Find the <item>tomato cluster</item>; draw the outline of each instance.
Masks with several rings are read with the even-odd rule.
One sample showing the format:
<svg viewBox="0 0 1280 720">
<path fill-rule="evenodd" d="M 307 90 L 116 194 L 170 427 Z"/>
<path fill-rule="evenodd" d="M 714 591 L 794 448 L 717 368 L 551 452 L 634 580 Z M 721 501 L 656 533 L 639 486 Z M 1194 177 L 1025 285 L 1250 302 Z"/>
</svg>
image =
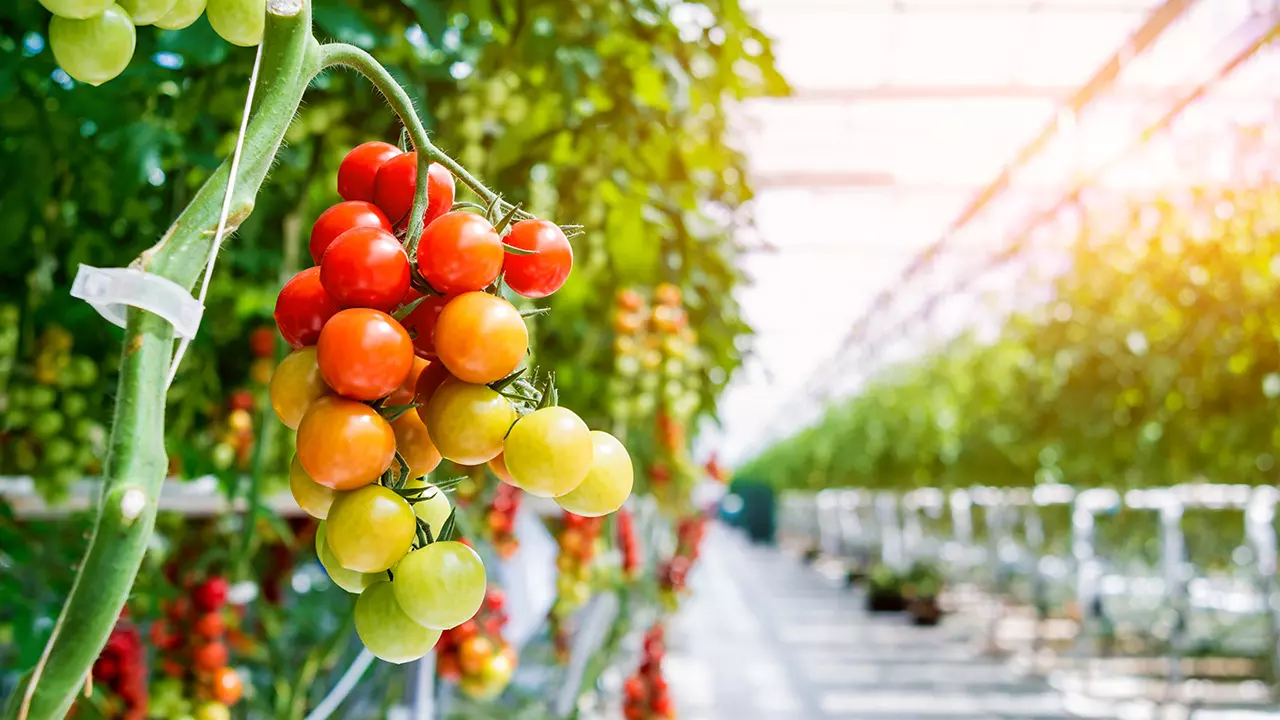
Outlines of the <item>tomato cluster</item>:
<svg viewBox="0 0 1280 720">
<path fill-rule="evenodd" d="M 557 597 L 553 610 L 554 615 L 564 618 L 580 607 L 590 598 L 591 592 L 590 584 L 592 564 L 597 552 L 597 545 L 603 525 L 602 519 L 597 517 L 582 517 L 566 511 L 562 516 L 555 535 L 559 549 L 557 560 Z"/>
<path fill-rule="evenodd" d="M 506 483 L 499 483 L 490 502 L 485 509 L 485 524 L 488 531 L 488 539 L 498 556 L 504 559 L 510 558 L 519 547 L 519 542 L 514 533 L 515 521 L 521 501 L 521 492 L 515 487 Z"/>
<path fill-rule="evenodd" d="M 520 366 L 529 350 L 524 316 L 501 294 L 502 285 L 526 297 L 544 297 L 561 287 L 571 270 L 572 252 L 564 232 L 552 222 L 522 219 L 502 235 L 510 216 L 494 221 L 485 215 L 453 210 L 454 180 L 444 167 L 432 163 L 426 177 L 428 200 L 420 240 L 407 237 L 418 174 L 418 157 L 385 143 L 371 142 L 352 149 L 339 168 L 337 186 L 343 201 L 324 211 L 311 229 L 310 253 L 317 265 L 299 273 L 282 288 L 275 309 L 276 326 L 295 350 L 283 360 L 271 382 L 271 403 L 280 420 L 297 431 L 297 451 L 289 480 L 295 499 L 306 512 L 323 521 L 317 533 L 317 554 L 333 581 L 356 594 L 356 628 L 369 650 L 386 661 L 407 662 L 429 652 L 441 632 L 468 620 L 480 606 L 485 591 L 485 568 L 471 547 L 452 541 L 451 506 L 442 489 L 421 479 L 446 459 L 464 467 L 493 462 L 506 482 L 590 515 L 615 511 L 629 495 L 633 479 L 629 454 L 611 435 L 591 431 L 575 413 L 555 405 L 550 377 L 539 387 L 522 378 Z"/>
<path fill-rule="evenodd" d="M 228 581 L 215 574 L 195 583 L 188 574 L 183 580 L 184 596 L 164 605 L 165 616 L 153 622 L 149 631 L 151 644 L 156 648 L 165 679 L 157 683 L 154 704 L 168 716 L 190 712 L 190 697 L 197 701 L 195 716 L 203 720 L 217 720 L 230 717 L 230 708 L 242 698 L 243 684 L 238 672 L 229 666 L 227 610 Z M 171 563 L 166 572 L 174 576 L 180 571 Z"/>
<path fill-rule="evenodd" d="M 61 69 L 75 80 L 97 86 L 118 76 L 131 61 L 137 42 L 136 26 L 152 25 L 165 30 L 176 30 L 189 27 L 204 14 L 217 34 L 232 44 L 248 47 L 261 43 L 265 25 L 265 0 L 117 0 L 39 0 L 53 15 L 49 27 L 49 45 Z"/>
<path fill-rule="evenodd" d="M 490 699 L 500 694 L 509 683 L 518 662 L 517 651 L 501 636 L 507 621 L 505 594 L 501 590 L 490 587 L 480 610 L 474 618 L 450 630 L 444 632 L 437 647 L 437 671 L 440 677 L 457 683 L 464 694 L 475 699 Z"/>
<path fill-rule="evenodd" d="M 658 572 L 660 589 L 669 605 L 674 605 L 679 594 L 686 590 L 688 574 L 699 556 L 700 548 L 705 533 L 706 515 L 700 514 L 683 518 L 677 524 L 676 533 L 677 539 L 676 548 L 671 558 L 660 565 Z"/>
<path fill-rule="evenodd" d="M 642 659 L 637 671 L 625 680 L 623 691 L 623 714 L 626 720 L 660 720 L 674 718 L 674 709 L 667 683 L 662 671 L 662 661 L 665 654 L 663 625 L 655 624 L 647 632 L 644 638 Z"/>
<path fill-rule="evenodd" d="M 629 579 L 635 578 L 639 570 L 640 556 L 639 542 L 632 514 L 625 508 L 617 512 L 617 540 L 621 556 L 621 568 L 624 576 Z"/>
<path fill-rule="evenodd" d="M 106 644 L 93 665 L 91 678 L 96 688 L 105 688 L 108 692 L 107 698 L 98 704 L 104 717 L 120 720 L 142 720 L 148 716 L 148 673 L 145 660 L 141 634 L 137 626 L 129 620 L 125 610 L 110 634 Z M 79 708 L 73 708 L 68 717 L 80 717 Z"/>
</svg>

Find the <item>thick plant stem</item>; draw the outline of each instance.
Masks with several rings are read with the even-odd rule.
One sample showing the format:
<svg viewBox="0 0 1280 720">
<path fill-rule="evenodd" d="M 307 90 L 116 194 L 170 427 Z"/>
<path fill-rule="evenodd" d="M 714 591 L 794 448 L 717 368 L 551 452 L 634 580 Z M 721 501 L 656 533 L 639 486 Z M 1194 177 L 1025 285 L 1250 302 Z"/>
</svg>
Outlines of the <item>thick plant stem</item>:
<svg viewBox="0 0 1280 720">
<path fill-rule="evenodd" d="M 329 43 L 320 47 L 321 67 L 326 68 L 340 65 L 350 67 L 364 76 L 383 94 L 406 128 L 416 150 L 420 152 L 418 159 L 418 176 L 408 235 L 411 258 L 422 232 L 422 218 L 426 207 L 427 195 L 426 178 L 429 160 L 438 162 L 484 200 L 486 204 L 494 202 L 498 196 L 455 160 L 436 147 L 431 141 L 408 93 L 390 73 L 367 52 L 355 46 L 342 43 Z M 516 209 L 515 218 L 530 219 L 532 214 Z M 498 202 L 503 212 L 514 209 L 510 203 Z"/>
<path fill-rule="evenodd" d="M 97 522 L 87 550 L 40 661 L 14 692 L 4 717 L 37 720 L 61 718 L 66 716 L 125 604 L 153 530 L 159 495 L 167 467 L 164 443 L 165 382 L 174 350 L 174 328 L 162 318 L 138 309 L 129 310 L 117 396 Z M 245 141 L 227 231 L 233 231 L 252 211 L 255 197 L 309 82 L 318 68 L 318 47 L 310 32 L 310 9 L 307 0 L 269 0 L 259 87 Z M 230 170 L 229 159 L 213 174 L 158 243 L 140 256 L 134 266 L 192 288 L 208 258 Z"/>
</svg>

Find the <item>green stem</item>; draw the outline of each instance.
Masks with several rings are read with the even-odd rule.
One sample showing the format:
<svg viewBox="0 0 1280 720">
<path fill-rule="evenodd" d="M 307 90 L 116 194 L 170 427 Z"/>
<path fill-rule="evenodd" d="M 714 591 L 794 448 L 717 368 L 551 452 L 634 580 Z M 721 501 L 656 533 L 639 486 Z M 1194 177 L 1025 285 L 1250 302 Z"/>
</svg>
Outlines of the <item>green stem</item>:
<svg viewBox="0 0 1280 720">
<path fill-rule="evenodd" d="M 16 689 L 3 717 L 45 720 L 65 717 L 123 609 L 153 530 L 159 495 L 167 465 L 163 443 L 166 377 L 174 350 L 173 326 L 160 317 L 138 309 L 129 310 L 117 395 L 97 523 L 73 584 L 39 662 Z M 248 215 L 285 132 L 318 65 L 318 46 L 310 33 L 310 8 L 306 0 L 269 0 L 257 98 L 247 132 L 227 229 L 232 232 Z M 203 269 L 209 254 L 230 170 L 230 159 L 213 174 L 158 243 L 140 256 L 134 266 L 192 288 Z"/>
<path fill-rule="evenodd" d="M 415 257 L 417 245 L 422 231 L 422 220 L 427 200 L 427 173 L 430 160 L 438 162 L 488 204 L 497 202 L 504 212 L 515 210 L 515 218 L 530 219 L 534 216 L 503 201 L 459 163 L 435 146 L 431 141 L 408 93 L 390 73 L 367 52 L 355 46 L 342 43 L 329 43 L 320 47 L 320 61 L 322 69 L 341 65 L 352 68 L 368 79 L 386 98 L 405 126 L 414 145 L 418 152 L 418 178 L 407 238 L 410 257 Z"/>
</svg>

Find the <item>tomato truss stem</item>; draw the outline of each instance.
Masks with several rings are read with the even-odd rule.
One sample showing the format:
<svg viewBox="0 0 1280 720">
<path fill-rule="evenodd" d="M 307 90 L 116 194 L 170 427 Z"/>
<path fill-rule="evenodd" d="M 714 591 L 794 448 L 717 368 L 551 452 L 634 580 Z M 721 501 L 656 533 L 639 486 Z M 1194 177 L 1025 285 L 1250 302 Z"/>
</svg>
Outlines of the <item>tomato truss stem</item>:
<svg viewBox="0 0 1280 720">
<path fill-rule="evenodd" d="M 411 257 L 415 256 L 423 228 L 423 218 L 427 204 L 427 178 L 430 161 L 440 163 L 487 203 L 495 205 L 504 212 L 512 212 L 517 219 L 530 219 L 534 216 L 505 201 L 482 183 L 463 166 L 438 148 L 432 143 L 408 93 L 384 66 L 363 49 L 346 43 L 328 43 L 320 47 L 321 70 L 340 65 L 350 67 L 368 79 L 386 98 L 405 126 L 418 154 L 418 176 L 407 236 L 407 249 Z"/>
</svg>

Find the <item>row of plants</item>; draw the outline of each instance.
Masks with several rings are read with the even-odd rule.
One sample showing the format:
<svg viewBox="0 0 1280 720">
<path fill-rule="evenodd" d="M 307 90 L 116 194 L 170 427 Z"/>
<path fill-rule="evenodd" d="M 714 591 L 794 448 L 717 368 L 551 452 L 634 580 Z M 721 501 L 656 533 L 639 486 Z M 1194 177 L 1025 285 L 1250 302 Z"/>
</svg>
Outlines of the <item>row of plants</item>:
<svg viewBox="0 0 1280 720">
<path fill-rule="evenodd" d="M 854 397 L 837 403 L 815 424 L 768 448 L 739 472 L 783 488 L 817 488 L 846 485 L 890 489 L 921 487 L 1020 486 L 1051 482 L 1124 488 L 1168 485 L 1199 480 L 1255 484 L 1272 482 L 1280 440 L 1274 419 L 1280 406 L 1280 321 L 1273 302 L 1280 285 L 1280 195 L 1264 180 L 1256 187 L 1201 187 L 1183 192 L 1130 198 L 1124 206 L 1081 207 L 1078 235 L 1059 239 L 1064 252 L 1045 247 L 1026 251 L 1061 268 L 1048 302 L 1010 316 L 994 342 L 965 335 L 935 354 L 881 373 Z"/>
</svg>

